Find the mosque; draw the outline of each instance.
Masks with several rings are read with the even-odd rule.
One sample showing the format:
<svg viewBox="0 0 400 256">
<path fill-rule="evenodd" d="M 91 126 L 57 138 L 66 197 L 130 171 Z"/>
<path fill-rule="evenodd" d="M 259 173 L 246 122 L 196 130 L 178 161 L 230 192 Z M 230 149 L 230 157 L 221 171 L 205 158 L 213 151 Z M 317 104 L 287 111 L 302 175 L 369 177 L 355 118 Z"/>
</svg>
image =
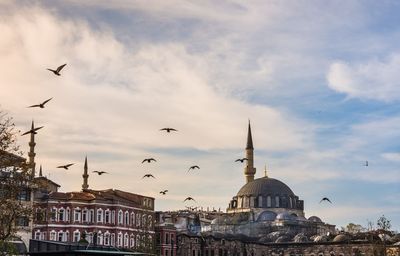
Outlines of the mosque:
<svg viewBox="0 0 400 256">
<path fill-rule="evenodd" d="M 303 242 L 311 240 L 321 239 L 329 233 L 333 234 L 335 231 L 335 225 L 331 225 L 323 222 L 320 217 L 314 216 L 306 218 L 304 211 L 304 201 L 299 198 L 286 184 L 279 180 L 269 177 L 265 170 L 265 176 L 260 178 L 255 179 L 256 169 L 254 166 L 254 152 L 251 129 L 250 123 L 248 124 L 247 142 L 245 152 L 247 160 L 247 164 L 244 169 L 244 174 L 246 183 L 241 187 L 236 195 L 232 198 L 226 211 L 211 221 L 211 224 L 205 229 L 213 235 L 223 235 L 244 236 L 258 239 L 262 242 Z"/>
</svg>

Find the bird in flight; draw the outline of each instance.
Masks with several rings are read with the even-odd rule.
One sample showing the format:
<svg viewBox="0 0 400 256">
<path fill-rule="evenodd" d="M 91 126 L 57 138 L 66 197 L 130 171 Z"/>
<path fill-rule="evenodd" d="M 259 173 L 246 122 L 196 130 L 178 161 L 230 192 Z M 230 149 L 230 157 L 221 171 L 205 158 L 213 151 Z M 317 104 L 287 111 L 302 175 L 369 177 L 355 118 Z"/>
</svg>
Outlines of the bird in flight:
<svg viewBox="0 0 400 256">
<path fill-rule="evenodd" d="M 159 193 L 165 195 L 167 195 L 165 194 L 169 191 L 167 190 L 162 190 L 164 191 L 160 191 Z"/>
<path fill-rule="evenodd" d="M 42 128 L 45 126 L 43 126 L 34 128 L 32 124 L 32 128 L 28 131 L 22 134 L 21 136 L 23 136 L 27 134 L 31 134 L 29 133 L 33 134 L 37 134 L 37 131 Z"/>
<path fill-rule="evenodd" d="M 244 163 L 242 162 L 249 160 L 246 158 L 238 158 L 240 159 L 236 159 L 235 162 L 239 162 Z"/>
<path fill-rule="evenodd" d="M 364 166 L 368 167 L 369 165 L 368 161 L 365 161 Z"/>
<path fill-rule="evenodd" d="M 151 163 L 151 161 L 155 161 L 155 162 L 157 161 L 153 158 L 147 158 L 143 160 L 142 163 L 146 162 Z"/>
<path fill-rule="evenodd" d="M 73 163 L 69 164 L 63 165 L 60 166 L 57 166 L 57 168 L 62 168 L 66 170 L 68 170 L 69 167 L 75 164 Z"/>
<path fill-rule="evenodd" d="M 162 131 L 167 131 L 169 133 L 172 131 L 178 131 L 176 129 L 172 128 L 163 128 L 159 130 Z"/>
<path fill-rule="evenodd" d="M 142 178 L 142 179 L 145 178 L 151 178 L 149 177 L 156 178 L 151 174 L 145 174 Z"/>
<path fill-rule="evenodd" d="M 328 201 L 329 203 L 333 203 L 328 199 L 330 198 L 325 197 L 321 199 L 320 203 L 323 201 Z"/>
<path fill-rule="evenodd" d="M 196 200 L 195 199 L 191 197 L 187 197 L 183 202 L 192 200 L 192 201 L 196 202 Z"/>
<path fill-rule="evenodd" d="M 44 108 L 46 103 L 50 101 L 52 98 L 48 99 L 43 102 L 42 103 L 29 106 L 28 108 L 32 108 L 35 107 Z"/>
<path fill-rule="evenodd" d="M 93 173 L 97 173 L 99 175 L 105 174 L 109 172 L 101 171 L 93 171 Z"/>
<path fill-rule="evenodd" d="M 52 72 L 56 75 L 60 76 L 61 75 L 60 72 L 66 65 L 67 64 L 64 64 L 60 66 L 55 70 L 51 69 L 46 69 Z"/>
<path fill-rule="evenodd" d="M 200 169 L 200 167 L 196 165 L 192 166 L 188 169 L 188 173 L 190 170 L 199 169 Z"/>
</svg>

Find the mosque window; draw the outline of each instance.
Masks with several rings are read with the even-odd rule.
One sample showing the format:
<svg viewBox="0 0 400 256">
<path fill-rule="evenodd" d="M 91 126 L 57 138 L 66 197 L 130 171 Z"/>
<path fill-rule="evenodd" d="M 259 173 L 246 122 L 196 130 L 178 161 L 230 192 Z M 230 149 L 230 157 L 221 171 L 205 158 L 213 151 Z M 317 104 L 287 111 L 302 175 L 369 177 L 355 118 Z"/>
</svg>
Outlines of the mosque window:
<svg viewBox="0 0 400 256">
<path fill-rule="evenodd" d="M 255 198 L 251 196 L 252 197 L 247 198 L 249 199 L 249 205 L 251 208 L 255 206 Z"/>
<path fill-rule="evenodd" d="M 263 198 L 260 194 L 260 196 L 258 196 L 258 202 L 257 207 L 262 207 L 263 205 Z"/>
<path fill-rule="evenodd" d="M 271 207 L 271 198 L 268 194 L 267 199 L 267 207 Z"/>
<path fill-rule="evenodd" d="M 292 208 L 293 208 L 293 202 L 291 197 L 289 197 L 289 207 Z"/>
<path fill-rule="evenodd" d="M 275 196 L 275 207 L 280 207 L 280 200 L 279 196 Z"/>
</svg>

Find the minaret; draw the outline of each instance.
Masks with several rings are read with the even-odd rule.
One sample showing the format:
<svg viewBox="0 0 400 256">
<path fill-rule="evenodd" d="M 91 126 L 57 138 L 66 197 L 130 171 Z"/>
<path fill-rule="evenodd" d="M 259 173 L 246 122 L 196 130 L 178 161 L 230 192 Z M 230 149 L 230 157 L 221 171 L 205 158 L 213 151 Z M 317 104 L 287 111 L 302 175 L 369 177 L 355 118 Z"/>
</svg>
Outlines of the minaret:
<svg viewBox="0 0 400 256">
<path fill-rule="evenodd" d="M 30 134 L 30 140 L 29 144 L 30 150 L 28 154 L 29 158 L 29 166 L 31 169 L 31 178 L 34 178 L 35 176 L 35 157 L 36 153 L 34 152 L 35 144 L 36 146 L 35 139 L 35 132 L 32 132 Z M 34 122 L 32 119 L 31 130 L 33 131 L 34 129 Z"/>
<path fill-rule="evenodd" d="M 44 176 L 42 174 L 42 165 L 40 165 L 39 173 L 39 177 L 40 177 Z"/>
<path fill-rule="evenodd" d="M 84 170 L 84 174 L 82 175 L 83 179 L 82 190 L 83 191 L 87 190 L 89 187 L 88 183 L 88 179 L 89 175 L 88 176 L 88 171 L 87 156 L 85 157 Z"/>
<path fill-rule="evenodd" d="M 254 180 L 254 176 L 256 172 L 256 168 L 254 168 L 254 160 L 253 151 L 254 151 L 252 138 L 250 122 L 249 120 L 248 128 L 247 143 L 245 153 L 246 151 L 247 165 L 244 170 L 244 172 L 246 179 L 246 183 L 250 182 Z"/>
</svg>

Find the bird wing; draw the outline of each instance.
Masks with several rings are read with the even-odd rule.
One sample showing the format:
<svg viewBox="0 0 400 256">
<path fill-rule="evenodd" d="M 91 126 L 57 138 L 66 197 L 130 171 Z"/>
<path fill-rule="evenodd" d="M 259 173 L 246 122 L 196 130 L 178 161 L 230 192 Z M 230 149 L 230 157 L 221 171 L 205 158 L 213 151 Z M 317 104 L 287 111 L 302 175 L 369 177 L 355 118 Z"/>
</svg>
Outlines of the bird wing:
<svg viewBox="0 0 400 256">
<path fill-rule="evenodd" d="M 23 136 L 27 134 L 32 133 L 32 130 L 30 130 L 26 132 L 21 135 L 22 136 Z"/>
<path fill-rule="evenodd" d="M 177 130 L 173 128 L 169 128 L 170 131 L 177 131 Z"/>
<path fill-rule="evenodd" d="M 40 104 L 38 104 L 34 105 L 28 106 L 28 108 L 36 107 L 40 107 Z"/>
<path fill-rule="evenodd" d="M 73 163 L 65 165 L 65 167 L 69 167 L 73 165 L 75 163 Z"/>
<path fill-rule="evenodd" d="M 143 163 L 147 161 L 147 159 L 145 159 L 141 162 Z"/>
<path fill-rule="evenodd" d="M 152 158 L 150 158 L 149 161 L 156 161 L 156 159 Z"/>
<path fill-rule="evenodd" d="M 327 201 L 331 203 L 332 203 L 327 197 L 326 199 Z"/>
<path fill-rule="evenodd" d="M 66 65 L 67 64 L 62 64 L 64 65 L 59 66 L 56 71 L 56 72 L 60 72 Z"/>
<path fill-rule="evenodd" d="M 44 127 L 45 126 L 40 126 L 42 127 L 37 127 L 30 131 L 34 132 Z"/>
<path fill-rule="evenodd" d="M 196 165 L 196 166 L 193 167 L 199 169 L 200 169 L 200 167 Z"/>
<path fill-rule="evenodd" d="M 56 72 L 56 70 L 51 69 L 47 68 L 47 70 L 54 72 Z"/>
<path fill-rule="evenodd" d="M 93 171 L 93 173 L 100 173 L 97 171 Z"/>
<path fill-rule="evenodd" d="M 243 160 L 240 159 L 236 159 L 235 162 L 239 162 L 240 161 L 241 162 Z"/>
<path fill-rule="evenodd" d="M 65 168 L 67 166 L 64 165 L 60 165 L 62 166 L 58 166 L 55 168 Z"/>
<path fill-rule="evenodd" d="M 52 98 L 46 100 L 41 104 L 43 105 L 50 101 Z"/>
</svg>

